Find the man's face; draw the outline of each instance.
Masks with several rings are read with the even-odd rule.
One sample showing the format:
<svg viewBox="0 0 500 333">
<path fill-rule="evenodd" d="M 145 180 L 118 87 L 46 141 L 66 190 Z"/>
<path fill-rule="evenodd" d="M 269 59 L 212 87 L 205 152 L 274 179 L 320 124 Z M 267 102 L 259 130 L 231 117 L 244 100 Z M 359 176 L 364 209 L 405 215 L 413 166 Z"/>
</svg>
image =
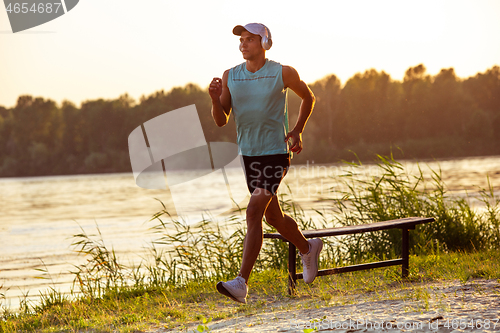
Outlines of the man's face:
<svg viewBox="0 0 500 333">
<path fill-rule="evenodd" d="M 261 36 L 253 34 L 247 31 L 243 31 L 240 37 L 240 50 L 245 60 L 252 60 L 256 58 L 261 54 L 265 52 L 261 45 Z"/>
</svg>

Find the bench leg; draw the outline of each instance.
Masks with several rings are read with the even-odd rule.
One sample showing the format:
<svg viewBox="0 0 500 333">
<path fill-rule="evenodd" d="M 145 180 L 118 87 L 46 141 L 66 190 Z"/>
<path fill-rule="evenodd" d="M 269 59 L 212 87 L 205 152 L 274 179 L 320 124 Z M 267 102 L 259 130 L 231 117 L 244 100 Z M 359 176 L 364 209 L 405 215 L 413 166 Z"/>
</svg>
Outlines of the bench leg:
<svg viewBox="0 0 500 333">
<path fill-rule="evenodd" d="M 406 278 L 408 276 L 409 272 L 409 230 L 407 229 L 402 229 L 402 257 L 403 261 L 402 266 L 402 278 Z"/>
<path fill-rule="evenodd" d="M 296 274 L 296 249 L 295 245 L 290 242 L 289 243 L 288 264 L 288 278 L 289 282 L 288 285 L 288 289 L 289 295 L 293 295 L 295 294 L 296 282 L 297 279 Z"/>
</svg>

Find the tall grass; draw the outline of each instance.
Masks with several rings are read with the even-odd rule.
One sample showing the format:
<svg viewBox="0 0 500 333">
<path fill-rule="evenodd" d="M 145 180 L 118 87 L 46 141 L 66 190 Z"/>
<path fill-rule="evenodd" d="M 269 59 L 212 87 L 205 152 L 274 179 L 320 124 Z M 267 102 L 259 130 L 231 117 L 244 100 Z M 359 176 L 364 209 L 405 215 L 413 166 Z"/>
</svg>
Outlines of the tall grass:
<svg viewBox="0 0 500 333">
<path fill-rule="evenodd" d="M 72 272 L 74 276 L 74 285 L 77 285 L 81 293 L 92 298 L 97 297 L 101 297 L 106 292 L 113 289 L 115 290 L 126 285 L 125 265 L 119 263 L 116 255 L 114 249 L 109 250 L 105 244 L 100 231 L 97 226 L 98 238 L 94 239 L 97 235 L 89 235 L 81 228 L 82 232 L 73 236 L 75 240 L 72 245 L 78 254 L 86 257 L 87 261 L 83 264 L 75 266 L 76 270 Z"/>
<path fill-rule="evenodd" d="M 246 224 L 243 210 L 239 210 L 239 215 L 234 215 L 225 219 L 221 224 L 211 220 L 205 219 L 195 225 L 189 225 L 171 216 L 165 208 L 153 216 L 152 221 L 157 223 L 152 228 L 159 237 L 154 243 L 163 246 L 167 249 L 161 263 L 163 268 L 170 271 L 171 275 L 175 276 L 175 283 L 184 283 L 192 279 L 199 280 L 226 279 L 235 277 L 239 271 L 243 249 L 243 244 L 246 233 Z M 280 240 L 266 240 L 263 244 L 260 255 L 255 263 L 254 270 L 260 271 L 267 269 L 285 269 L 287 265 L 287 256 L 288 246 Z M 311 219 L 306 219 L 303 210 L 292 202 L 286 195 L 280 195 L 280 202 L 284 212 L 293 217 L 302 229 L 314 228 L 314 224 Z M 274 228 L 264 223 L 264 233 L 277 232 Z M 171 233 L 172 225 L 176 233 Z"/>
<path fill-rule="evenodd" d="M 487 210 L 480 212 L 472 209 L 469 199 L 449 195 L 439 170 L 431 170 L 431 179 L 425 179 L 423 169 L 419 166 L 417 175 L 408 173 L 400 162 L 395 161 L 392 157 L 378 156 L 376 163 L 378 173 L 370 177 L 359 177 L 363 167 L 362 162 L 350 163 L 351 171 L 344 175 L 343 183 L 345 187 L 342 198 L 335 200 L 332 208 L 334 224 L 343 225 L 353 225 L 415 216 L 434 217 L 436 222 L 417 226 L 415 231 L 410 232 L 410 248 L 413 253 L 427 253 L 437 247 L 446 251 L 462 251 L 481 250 L 500 247 L 500 202 L 488 180 L 489 189 L 479 189 L 480 199 Z M 348 236 L 342 242 L 347 252 L 357 254 L 358 260 L 371 256 L 382 257 L 392 257 L 401 255 L 401 230 L 395 229 Z"/>
</svg>

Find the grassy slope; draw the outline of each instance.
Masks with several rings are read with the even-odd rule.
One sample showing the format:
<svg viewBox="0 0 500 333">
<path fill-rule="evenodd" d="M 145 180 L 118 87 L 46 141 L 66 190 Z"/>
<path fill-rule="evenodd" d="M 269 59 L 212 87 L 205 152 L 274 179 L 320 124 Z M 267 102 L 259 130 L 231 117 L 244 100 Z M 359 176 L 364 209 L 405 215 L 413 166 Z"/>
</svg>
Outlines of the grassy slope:
<svg viewBox="0 0 500 333">
<path fill-rule="evenodd" d="M 123 332 L 142 331 L 155 328 L 174 328 L 181 331 L 191 324 L 202 324 L 205 318 L 209 318 L 213 321 L 234 316 L 251 315 L 257 313 L 305 308 L 340 305 L 364 300 L 391 299 L 399 298 L 417 300 L 423 296 L 420 290 L 421 283 L 444 280 L 460 280 L 463 284 L 472 278 L 500 279 L 500 250 L 471 253 L 454 253 L 434 254 L 423 256 L 411 256 L 410 262 L 411 275 L 406 281 L 400 280 L 400 266 L 318 278 L 311 286 L 299 283 L 297 297 L 288 297 L 286 289 L 286 273 L 272 270 L 254 274 L 251 279 L 249 301 L 246 305 L 237 304 L 218 294 L 215 289 L 214 282 L 190 283 L 183 288 L 166 286 L 162 288 L 150 289 L 134 289 L 118 292 L 110 292 L 101 299 L 82 299 L 71 302 L 66 301 L 39 309 L 36 313 L 23 313 L 16 315 L 5 313 L 0 326 L 3 332 L 26 331 L 56 332 L 63 331 L 116 331 Z"/>
</svg>

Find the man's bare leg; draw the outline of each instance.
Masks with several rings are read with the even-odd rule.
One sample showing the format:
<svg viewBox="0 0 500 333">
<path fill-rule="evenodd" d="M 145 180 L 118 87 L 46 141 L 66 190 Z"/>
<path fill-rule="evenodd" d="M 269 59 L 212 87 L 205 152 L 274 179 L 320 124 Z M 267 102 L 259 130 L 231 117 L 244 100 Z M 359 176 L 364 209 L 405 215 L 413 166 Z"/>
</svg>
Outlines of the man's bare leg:
<svg viewBox="0 0 500 333">
<path fill-rule="evenodd" d="M 277 197 L 265 189 L 257 188 L 253 193 L 248 204 L 246 216 L 247 218 L 247 233 L 244 242 L 242 264 L 238 277 L 228 282 L 219 282 L 216 289 L 222 294 L 238 302 L 245 303 L 248 292 L 247 282 L 256 260 L 260 252 L 263 241 L 263 236 L 262 219 L 265 213 L 267 222 L 276 228 L 284 237 L 295 245 L 301 253 L 304 268 L 303 275 L 304 282 L 308 283 L 312 283 L 317 275 L 318 271 L 318 257 L 323 245 L 320 239 L 315 239 L 308 242 L 299 229 L 295 220 L 283 213 L 279 204 Z"/>
<path fill-rule="evenodd" d="M 318 262 L 320 253 L 323 247 L 323 242 L 318 238 L 307 241 L 302 233 L 299 229 L 297 223 L 291 217 L 284 214 L 281 210 L 278 199 L 275 195 L 265 211 L 266 220 L 269 224 L 275 227 L 280 234 L 297 247 L 301 253 L 303 269 L 303 279 L 305 283 L 312 283 L 317 276 L 319 267 Z"/>
<path fill-rule="evenodd" d="M 308 253 L 309 249 L 309 244 L 308 242 L 299 229 L 296 221 L 289 216 L 283 213 L 279 204 L 279 200 L 275 194 L 271 200 L 265 212 L 266 221 L 275 228 L 280 234 L 297 247 L 302 254 Z"/>
<path fill-rule="evenodd" d="M 247 233 L 244 242 L 242 264 L 240 271 L 240 274 L 247 282 L 249 277 L 262 246 L 263 240 L 263 235 L 262 220 L 265 212 L 273 196 L 271 192 L 261 188 L 257 188 L 253 192 L 248 205 L 246 213 L 247 229 Z"/>
<path fill-rule="evenodd" d="M 248 287 L 246 283 L 248 280 L 263 243 L 262 219 L 268 205 L 272 198 L 272 193 L 264 189 L 258 188 L 253 192 L 248 205 L 246 213 L 247 221 L 247 233 L 244 242 L 242 264 L 240 271 L 239 276 L 232 280 L 227 282 L 221 282 L 217 283 L 217 290 L 222 294 L 238 302 L 246 303 L 246 298 L 248 294 Z"/>
<path fill-rule="evenodd" d="M 247 210 L 247 234 L 245 238 L 243 251 L 242 266 L 240 270 L 240 274 L 247 282 L 249 277 L 262 246 L 263 240 L 263 236 L 262 219 L 265 213 L 267 222 L 271 225 L 276 228 L 278 232 L 297 247 L 301 253 L 306 254 L 309 250 L 309 244 L 299 229 L 296 221 L 282 212 L 277 196 L 264 189 L 259 188 L 255 190 L 250 199 Z"/>
</svg>

